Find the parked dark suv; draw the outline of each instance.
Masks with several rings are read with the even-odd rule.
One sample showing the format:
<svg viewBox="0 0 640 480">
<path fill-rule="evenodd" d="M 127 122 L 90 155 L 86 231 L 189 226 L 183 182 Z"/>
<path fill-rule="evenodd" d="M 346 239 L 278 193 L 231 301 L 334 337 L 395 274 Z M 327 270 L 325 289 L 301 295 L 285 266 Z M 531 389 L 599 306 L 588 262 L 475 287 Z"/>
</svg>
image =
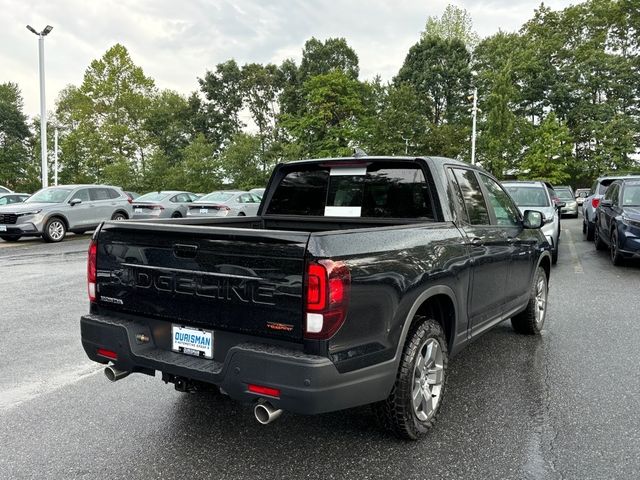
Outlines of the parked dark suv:
<svg viewBox="0 0 640 480">
<path fill-rule="evenodd" d="M 621 265 L 626 258 L 640 257 L 640 177 L 617 180 L 610 185 L 595 212 L 595 229 L 594 240 L 596 249 L 601 250 L 609 247 L 611 260 L 614 265 Z"/>
</svg>

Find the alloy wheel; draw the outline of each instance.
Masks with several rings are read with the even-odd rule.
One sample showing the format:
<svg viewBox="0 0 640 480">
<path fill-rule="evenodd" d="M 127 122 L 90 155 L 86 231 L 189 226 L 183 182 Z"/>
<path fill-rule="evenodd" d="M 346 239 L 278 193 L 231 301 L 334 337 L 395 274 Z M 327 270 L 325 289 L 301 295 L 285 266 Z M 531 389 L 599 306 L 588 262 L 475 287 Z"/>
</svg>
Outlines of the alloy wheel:
<svg viewBox="0 0 640 480">
<path fill-rule="evenodd" d="M 540 327 L 544 322 L 546 313 L 547 293 L 547 283 L 545 275 L 539 275 L 536 285 L 535 301 L 536 305 L 535 312 L 535 320 L 538 327 Z"/>
<path fill-rule="evenodd" d="M 415 363 L 413 375 L 412 404 L 414 412 L 418 419 L 423 422 L 429 420 L 435 413 L 439 403 L 444 382 L 444 369 L 442 348 L 439 342 L 434 338 L 428 338 L 419 349 Z"/>
<path fill-rule="evenodd" d="M 52 240 L 57 241 L 61 240 L 64 236 L 64 232 L 65 228 L 61 221 L 55 220 L 49 224 L 48 231 L 49 236 Z"/>
</svg>

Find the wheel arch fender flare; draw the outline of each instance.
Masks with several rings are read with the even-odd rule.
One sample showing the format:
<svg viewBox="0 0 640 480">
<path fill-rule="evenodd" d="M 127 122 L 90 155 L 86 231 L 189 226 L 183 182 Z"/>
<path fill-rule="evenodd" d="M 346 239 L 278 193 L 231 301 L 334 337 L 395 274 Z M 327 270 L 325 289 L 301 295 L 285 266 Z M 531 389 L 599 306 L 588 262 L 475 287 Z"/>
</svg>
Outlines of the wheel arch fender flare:
<svg viewBox="0 0 640 480">
<path fill-rule="evenodd" d="M 59 212 L 51 212 L 46 216 L 42 225 L 43 225 L 43 230 L 44 232 L 44 228 L 51 218 L 59 218 L 64 224 L 67 231 L 69 230 L 70 226 L 69 222 L 66 216 L 63 214 Z"/>
<path fill-rule="evenodd" d="M 451 335 L 447 340 L 449 351 L 451 351 L 455 338 L 456 326 L 458 322 L 458 316 L 459 310 L 457 301 L 457 297 L 454 291 L 451 287 L 444 285 L 436 285 L 428 288 L 417 297 L 404 320 L 403 326 L 398 344 L 396 348 L 395 361 L 399 363 L 407 336 L 412 325 L 417 312 L 427 301 L 439 295 L 443 295 L 449 298 L 453 306 L 453 313 L 452 324 L 450 328 Z"/>
</svg>

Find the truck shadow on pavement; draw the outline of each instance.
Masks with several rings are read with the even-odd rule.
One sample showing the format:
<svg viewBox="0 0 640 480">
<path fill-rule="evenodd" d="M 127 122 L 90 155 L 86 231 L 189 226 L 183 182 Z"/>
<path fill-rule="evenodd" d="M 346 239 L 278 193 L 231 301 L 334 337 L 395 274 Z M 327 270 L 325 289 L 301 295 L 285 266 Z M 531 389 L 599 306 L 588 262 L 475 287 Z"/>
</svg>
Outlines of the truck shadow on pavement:
<svg viewBox="0 0 640 480">
<path fill-rule="evenodd" d="M 544 475 L 548 468 L 545 459 L 553 433 L 549 416 L 549 392 L 544 351 L 547 337 L 528 337 L 515 334 L 508 323 L 504 323 L 465 350 L 449 363 L 447 390 L 436 426 L 423 440 L 416 442 L 401 441 L 381 429 L 369 406 L 315 416 L 302 416 L 284 412 L 280 419 L 266 426 L 258 424 L 253 415 L 253 410 L 220 395 L 203 393 L 182 395 L 175 403 L 175 411 L 167 416 L 172 419 L 166 426 L 171 450 L 181 451 L 192 458 L 205 457 L 215 461 L 216 469 L 228 475 L 247 476 L 246 465 L 256 465 L 276 476 L 301 477 L 312 472 L 338 478 L 368 472 L 375 476 L 424 475 L 427 470 L 437 478 L 450 472 L 452 462 L 459 469 L 479 474 L 478 470 L 488 469 L 492 476 L 504 467 L 502 478 L 513 477 L 514 468 L 524 476 Z M 496 452 L 509 461 L 502 466 L 496 458 Z M 468 452 L 464 458 L 454 452 Z M 406 461 L 414 456 L 421 461 Z"/>
</svg>

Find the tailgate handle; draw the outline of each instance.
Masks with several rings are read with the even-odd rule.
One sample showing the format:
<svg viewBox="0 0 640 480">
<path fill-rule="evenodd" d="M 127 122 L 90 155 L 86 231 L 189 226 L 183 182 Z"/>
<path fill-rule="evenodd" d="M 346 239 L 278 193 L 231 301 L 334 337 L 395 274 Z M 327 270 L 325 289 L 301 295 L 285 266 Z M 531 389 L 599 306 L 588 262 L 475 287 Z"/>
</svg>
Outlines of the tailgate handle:
<svg viewBox="0 0 640 480">
<path fill-rule="evenodd" d="M 197 245 L 175 244 L 173 248 L 174 256 L 182 258 L 193 258 L 197 255 L 198 247 Z"/>
</svg>

